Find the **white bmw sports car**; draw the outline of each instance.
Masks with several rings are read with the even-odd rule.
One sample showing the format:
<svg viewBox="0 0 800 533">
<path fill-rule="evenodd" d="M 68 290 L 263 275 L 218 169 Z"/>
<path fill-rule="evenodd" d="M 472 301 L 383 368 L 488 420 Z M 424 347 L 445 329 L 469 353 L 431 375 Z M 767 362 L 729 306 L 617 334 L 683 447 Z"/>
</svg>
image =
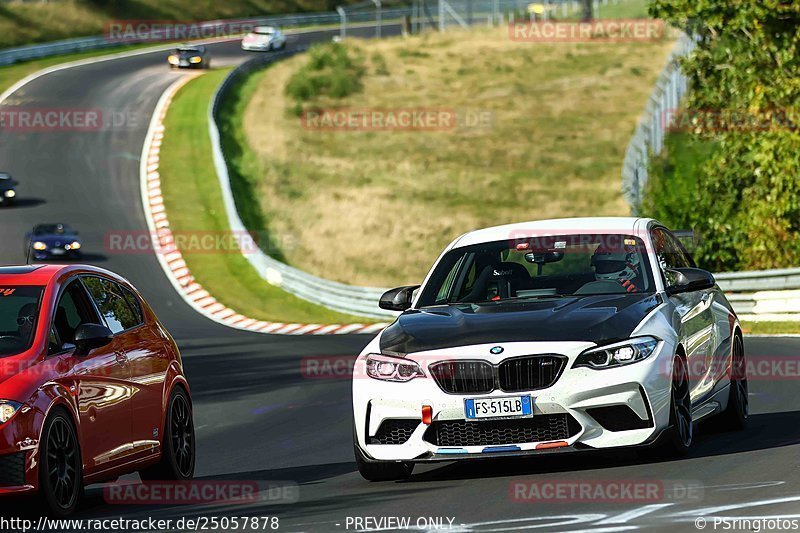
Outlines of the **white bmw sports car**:
<svg viewBox="0 0 800 533">
<path fill-rule="evenodd" d="M 380 307 L 402 311 L 357 357 L 353 380 L 354 444 L 358 468 L 364 478 L 374 481 L 408 478 L 415 463 L 624 447 L 644 447 L 663 455 L 686 453 L 692 443 L 694 422 L 718 414 L 731 429 L 744 427 L 749 409 L 742 332 L 735 313 L 711 274 L 698 268 L 676 235 L 655 220 L 639 218 L 587 218 L 542 221 L 483 229 L 460 236 L 445 249 L 421 286 L 400 287 L 384 294 Z"/>
</svg>

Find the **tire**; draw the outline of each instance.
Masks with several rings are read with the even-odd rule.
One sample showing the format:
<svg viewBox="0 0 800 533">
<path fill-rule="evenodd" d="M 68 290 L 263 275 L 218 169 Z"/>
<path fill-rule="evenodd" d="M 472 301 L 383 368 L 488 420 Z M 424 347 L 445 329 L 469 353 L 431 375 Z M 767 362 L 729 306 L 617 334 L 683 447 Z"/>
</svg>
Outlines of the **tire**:
<svg viewBox="0 0 800 533">
<path fill-rule="evenodd" d="M 82 462 L 79 442 L 75 428 L 69 415 L 63 408 L 55 408 L 45 422 L 41 436 L 38 496 L 49 515 L 56 517 L 65 517 L 70 515 L 76 510 L 83 495 Z"/>
<path fill-rule="evenodd" d="M 731 363 L 729 395 L 727 407 L 725 411 L 719 415 L 719 422 L 722 429 L 730 431 L 742 430 L 746 428 L 749 411 L 748 386 L 746 371 L 746 362 L 742 337 L 737 334 L 734 338 L 731 350 Z"/>
<path fill-rule="evenodd" d="M 361 476 L 366 480 L 372 482 L 391 481 L 395 481 L 408 479 L 411 475 L 414 467 L 413 463 L 398 462 L 390 461 L 368 461 L 358 446 L 354 435 L 354 453 L 358 470 Z"/>
<path fill-rule="evenodd" d="M 669 427 L 664 433 L 648 454 L 652 458 L 661 460 L 684 456 L 689 452 L 694 436 L 694 426 L 691 413 L 691 401 L 689 393 L 689 375 L 686 361 L 682 356 L 676 355 L 673 360 L 673 376 L 671 384 L 671 393 Z"/>
<path fill-rule="evenodd" d="M 185 481 L 193 478 L 196 459 L 195 435 L 193 421 L 191 402 L 182 388 L 176 387 L 171 394 L 166 414 L 161 457 L 158 463 L 140 472 L 141 480 L 150 481 L 160 480 L 169 481 Z"/>
</svg>

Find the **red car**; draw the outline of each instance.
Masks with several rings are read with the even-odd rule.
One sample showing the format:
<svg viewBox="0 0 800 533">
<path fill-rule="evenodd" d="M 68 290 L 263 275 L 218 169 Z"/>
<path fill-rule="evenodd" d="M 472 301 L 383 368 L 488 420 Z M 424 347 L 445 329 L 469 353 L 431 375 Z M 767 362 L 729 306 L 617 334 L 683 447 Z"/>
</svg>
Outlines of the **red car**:
<svg viewBox="0 0 800 533">
<path fill-rule="evenodd" d="M 146 302 L 130 283 L 109 271 L 89 266 L 32 266 L 0 267 L 0 496 L 37 493 L 52 515 L 65 516 L 75 510 L 86 484 L 115 480 L 118 476 L 138 471 L 144 480 L 186 480 L 194 476 L 195 442 L 190 393 L 177 346 Z"/>
</svg>

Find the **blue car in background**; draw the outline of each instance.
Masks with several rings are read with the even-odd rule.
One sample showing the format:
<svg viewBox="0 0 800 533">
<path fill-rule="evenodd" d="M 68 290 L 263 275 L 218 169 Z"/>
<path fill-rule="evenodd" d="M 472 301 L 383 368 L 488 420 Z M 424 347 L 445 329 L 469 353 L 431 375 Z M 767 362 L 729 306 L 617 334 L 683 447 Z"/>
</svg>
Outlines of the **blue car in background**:
<svg viewBox="0 0 800 533">
<path fill-rule="evenodd" d="M 18 184 L 18 182 L 12 178 L 10 174 L 4 172 L 0 172 L 0 205 L 4 206 L 13 204 L 16 198 L 16 191 L 15 189 Z"/>
<path fill-rule="evenodd" d="M 56 223 L 54 224 L 41 224 L 34 227 L 32 231 L 26 235 L 26 245 L 25 249 L 26 257 L 33 260 L 64 259 L 81 259 L 81 242 L 77 232 L 65 224 Z"/>
</svg>

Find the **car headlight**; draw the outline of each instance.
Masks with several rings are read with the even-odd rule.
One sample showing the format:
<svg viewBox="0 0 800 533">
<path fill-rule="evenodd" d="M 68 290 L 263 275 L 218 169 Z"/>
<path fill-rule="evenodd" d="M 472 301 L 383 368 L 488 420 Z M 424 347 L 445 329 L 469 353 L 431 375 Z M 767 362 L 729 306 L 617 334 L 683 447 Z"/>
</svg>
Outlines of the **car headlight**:
<svg viewBox="0 0 800 533">
<path fill-rule="evenodd" d="M 20 403 L 7 400 L 0 400 L 0 424 L 4 424 L 6 422 L 11 419 L 21 406 Z"/>
<path fill-rule="evenodd" d="M 65 248 L 67 250 L 77 250 L 81 248 L 81 243 L 77 241 L 75 241 L 70 244 L 66 245 Z"/>
<path fill-rule="evenodd" d="M 402 382 L 406 382 L 418 377 L 426 377 L 418 363 L 407 359 L 377 354 L 369 354 L 366 361 L 367 373 L 371 378 L 387 381 Z"/>
<path fill-rule="evenodd" d="M 174 55 L 169 55 L 168 58 L 169 63 L 175 65 L 179 64 L 179 59 L 178 57 Z"/>
<path fill-rule="evenodd" d="M 40 241 L 37 241 L 33 243 L 33 249 L 36 250 L 42 251 L 47 249 L 47 247 L 45 243 Z"/>
<path fill-rule="evenodd" d="M 196 56 L 189 59 L 190 63 L 197 64 L 195 63 L 200 63 L 202 60 L 202 58 L 198 56 Z"/>
<path fill-rule="evenodd" d="M 583 352 L 578 356 L 572 368 L 584 367 L 598 369 L 611 368 L 642 361 L 654 353 L 658 344 L 658 339 L 651 337 L 640 337 L 609 345 L 590 349 Z"/>
<path fill-rule="evenodd" d="M 14 190 L 8 190 L 4 191 L 4 196 L 8 198 L 12 198 L 16 196 L 16 194 Z"/>
</svg>

